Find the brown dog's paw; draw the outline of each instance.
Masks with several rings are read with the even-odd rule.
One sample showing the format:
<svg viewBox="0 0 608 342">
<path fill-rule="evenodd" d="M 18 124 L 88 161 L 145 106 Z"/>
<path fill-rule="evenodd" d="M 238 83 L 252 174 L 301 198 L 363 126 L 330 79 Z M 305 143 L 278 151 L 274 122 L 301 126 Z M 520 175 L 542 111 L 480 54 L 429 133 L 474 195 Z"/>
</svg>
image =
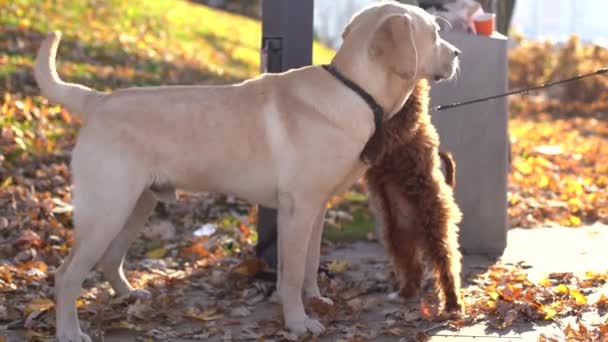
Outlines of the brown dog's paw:
<svg viewBox="0 0 608 342">
<path fill-rule="evenodd" d="M 410 286 L 404 286 L 399 289 L 399 296 L 404 299 L 406 300 L 414 298 L 418 296 L 419 292 L 419 291 L 418 287 Z"/>
<path fill-rule="evenodd" d="M 465 310 L 464 303 L 462 296 L 454 295 L 450 296 L 446 299 L 445 309 L 445 312 L 451 315 L 456 315 L 458 316 L 464 313 Z"/>
</svg>

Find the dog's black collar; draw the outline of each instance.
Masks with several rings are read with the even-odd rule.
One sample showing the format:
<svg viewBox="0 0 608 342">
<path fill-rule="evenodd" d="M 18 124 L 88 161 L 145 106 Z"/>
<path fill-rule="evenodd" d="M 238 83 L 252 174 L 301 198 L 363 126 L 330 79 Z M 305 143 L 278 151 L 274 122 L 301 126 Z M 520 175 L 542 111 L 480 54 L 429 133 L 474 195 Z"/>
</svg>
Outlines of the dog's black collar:
<svg viewBox="0 0 608 342">
<path fill-rule="evenodd" d="M 379 105 L 371 95 L 354 82 L 345 76 L 337 70 L 334 66 L 330 64 L 322 65 L 322 67 L 345 85 L 352 90 L 364 100 L 368 105 L 372 111 L 374 116 L 375 130 L 378 131 L 381 129 L 384 118 L 384 112 L 383 108 Z"/>
</svg>

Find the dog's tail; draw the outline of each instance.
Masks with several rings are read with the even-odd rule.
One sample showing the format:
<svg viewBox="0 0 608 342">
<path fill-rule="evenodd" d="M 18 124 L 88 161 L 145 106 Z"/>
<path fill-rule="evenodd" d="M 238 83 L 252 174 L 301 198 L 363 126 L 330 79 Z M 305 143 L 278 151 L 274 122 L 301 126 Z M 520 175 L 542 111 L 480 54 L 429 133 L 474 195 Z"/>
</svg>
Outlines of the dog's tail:
<svg viewBox="0 0 608 342">
<path fill-rule="evenodd" d="M 41 94 L 50 100 L 65 106 L 73 114 L 84 116 L 86 104 L 91 98 L 103 94 L 99 92 L 78 84 L 68 83 L 62 81 L 57 74 L 55 64 L 56 55 L 61 35 L 60 31 L 56 31 L 49 34 L 44 40 L 41 45 L 36 59 L 34 72 L 36 81 L 41 90 Z"/>
<path fill-rule="evenodd" d="M 439 156 L 443 162 L 446 173 L 446 182 L 450 187 L 454 188 L 456 181 L 456 171 L 455 162 L 451 154 L 451 153 L 443 151 L 439 151 Z"/>
</svg>

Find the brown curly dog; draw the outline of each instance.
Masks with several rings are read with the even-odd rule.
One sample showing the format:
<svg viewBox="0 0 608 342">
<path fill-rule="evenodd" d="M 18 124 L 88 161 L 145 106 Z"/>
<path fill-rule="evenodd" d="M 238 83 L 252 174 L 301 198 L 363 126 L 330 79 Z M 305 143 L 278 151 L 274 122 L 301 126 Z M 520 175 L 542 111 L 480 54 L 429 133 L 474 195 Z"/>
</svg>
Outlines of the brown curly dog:
<svg viewBox="0 0 608 342">
<path fill-rule="evenodd" d="M 371 139 L 366 148 L 375 157 L 366 177 L 370 191 L 370 203 L 382 227 L 382 235 L 392 261 L 395 273 L 400 283 L 400 295 L 406 299 L 417 294 L 420 287 L 424 268 L 422 257 L 430 261 L 430 265 L 434 271 L 436 287 L 440 290 L 447 312 L 461 312 L 463 308 L 460 293 L 461 256 L 458 241 L 458 224 L 461 219 L 461 212 L 455 202 L 452 189 L 455 177 L 454 165 L 450 155 L 438 152 L 439 140 L 437 131 L 431 122 L 428 111 L 429 105 L 429 87 L 427 81 L 421 81 L 399 113 L 386 123 L 381 131 Z M 441 173 L 440 158 L 444 160 L 447 178 Z"/>
</svg>

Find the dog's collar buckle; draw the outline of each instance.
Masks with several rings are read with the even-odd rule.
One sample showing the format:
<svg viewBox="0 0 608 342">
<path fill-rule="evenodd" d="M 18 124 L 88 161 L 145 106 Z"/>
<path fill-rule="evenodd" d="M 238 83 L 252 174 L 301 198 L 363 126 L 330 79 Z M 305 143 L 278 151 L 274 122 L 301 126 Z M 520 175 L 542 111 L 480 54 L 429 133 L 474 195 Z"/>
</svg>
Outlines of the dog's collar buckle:
<svg viewBox="0 0 608 342">
<path fill-rule="evenodd" d="M 365 101 L 372 111 L 374 116 L 375 130 L 378 131 L 380 130 L 384 119 L 384 111 L 382 107 L 376 102 L 372 95 L 371 95 L 354 82 L 346 77 L 331 64 L 326 64 L 321 66 L 332 75 L 353 91 L 358 95 Z"/>
</svg>

